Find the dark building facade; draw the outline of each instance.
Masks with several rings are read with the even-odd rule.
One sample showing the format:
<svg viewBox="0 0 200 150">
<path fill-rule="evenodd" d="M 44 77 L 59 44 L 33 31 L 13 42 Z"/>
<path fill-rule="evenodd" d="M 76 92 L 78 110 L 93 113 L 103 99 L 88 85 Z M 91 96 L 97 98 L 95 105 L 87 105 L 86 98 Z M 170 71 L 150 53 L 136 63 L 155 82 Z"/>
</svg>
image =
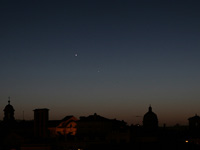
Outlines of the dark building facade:
<svg viewBox="0 0 200 150">
<path fill-rule="evenodd" d="M 46 138 L 48 135 L 48 127 L 49 113 L 49 109 L 44 108 L 42 109 L 35 109 L 34 112 L 34 133 L 35 137 Z"/>
<path fill-rule="evenodd" d="M 196 129 L 200 129 L 200 116 L 199 116 L 196 114 L 195 116 L 191 117 L 188 119 L 189 123 L 189 127 L 192 131 L 194 128 L 194 130 Z"/>
<path fill-rule="evenodd" d="M 199 116 L 196 114 L 195 116 L 188 118 L 189 124 L 189 132 L 191 137 L 196 137 L 200 138 L 200 116 Z"/>
<path fill-rule="evenodd" d="M 130 141 L 130 134 L 128 126 L 127 127 L 126 122 L 114 119 L 109 119 L 96 114 L 96 113 L 93 115 L 91 115 L 87 117 L 80 117 L 80 119 L 81 120 L 77 121 L 77 135 L 78 141 L 82 141 L 83 143 L 87 145 L 96 147 L 96 149 L 104 145 L 105 147 L 105 145 L 109 146 L 113 144 L 116 145 L 122 144 L 127 145 L 124 143 L 129 143 Z"/>
</svg>

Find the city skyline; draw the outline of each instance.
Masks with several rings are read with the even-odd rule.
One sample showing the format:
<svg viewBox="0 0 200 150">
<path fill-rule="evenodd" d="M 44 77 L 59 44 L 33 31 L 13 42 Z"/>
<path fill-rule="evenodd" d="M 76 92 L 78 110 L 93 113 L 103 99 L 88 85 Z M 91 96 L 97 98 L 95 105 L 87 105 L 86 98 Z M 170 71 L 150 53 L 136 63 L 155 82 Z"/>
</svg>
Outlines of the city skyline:
<svg viewBox="0 0 200 150">
<path fill-rule="evenodd" d="M 153 111 L 152 111 L 152 107 L 150 104 L 147 110 L 144 114 L 140 116 L 138 115 L 137 115 L 133 117 L 139 118 L 141 119 L 130 120 L 129 122 L 129 119 L 127 123 L 127 121 L 125 121 L 122 117 L 121 120 L 126 122 L 128 126 L 133 125 L 139 125 L 143 126 L 143 124 L 144 116 L 150 111 L 151 111 L 156 114 L 157 117 L 157 114 Z M 26 119 L 25 114 L 25 113 L 26 112 L 22 111 L 21 117 L 17 116 L 20 118 L 14 118 L 19 121 L 21 120 L 25 120 L 29 121 L 34 120 L 34 116 L 30 117 L 28 118 L 30 119 Z M 168 124 L 168 126 L 174 126 L 179 125 L 188 126 L 189 124 L 188 119 L 195 116 L 199 116 L 196 114 L 193 116 L 191 116 L 186 119 L 187 121 L 187 123 L 180 124 L 180 122 L 178 122 L 175 124 Z M 50 116 L 49 115 L 50 119 L 51 120 L 61 120 L 67 116 L 75 116 L 72 114 L 64 114 L 66 115 L 61 118 L 57 118 Z M 159 117 L 158 119 L 158 123 L 159 127 L 166 126 L 166 123 L 161 124 L 159 121 Z M 5 107 L 9 105 L 11 105 L 13 107 L 11 104 L 11 101 L 9 96 L 8 99 L 8 103 Z M 39 107 L 41 108 L 36 108 L 33 110 L 31 111 L 33 112 L 37 109 L 47 109 L 49 112 L 49 109 L 44 107 L 43 108 Z M 95 111 L 93 114 L 88 114 L 90 113 L 86 114 L 87 117 L 87 115 L 91 115 L 96 114 L 97 116 L 97 114 Z M 74 117 L 80 118 L 84 116 L 85 115 L 80 115 L 81 116 L 76 116 Z M 111 119 L 119 119 L 113 116 L 113 118 L 108 118 Z M 1 120 L 0 118 L 0 121 L 3 121 L 3 117 Z M 15 112 L 15 107 L 14 110 Z M 3 111 L 5 110 L 4 108 Z M 5 115 L 4 113 L 3 116 Z M 15 117 L 15 113 L 14 116 Z"/>
<path fill-rule="evenodd" d="M 174 125 L 178 123 L 182 125 L 188 125 L 188 118 L 200 113 L 200 96 L 199 92 L 200 86 L 200 72 L 199 68 L 200 60 L 200 19 L 199 1 L 149 1 L 146 0 L 142 1 L 88 1 L 56 1 L 40 2 L 31 0 L 27 2 L 5 1 L 1 1 L 0 4 L 1 33 L 0 38 L 0 66 L 1 70 L 0 79 L 0 121 L 3 116 L 3 109 L 7 105 L 9 95 L 11 98 L 11 104 L 15 109 L 15 119 L 23 119 L 23 112 L 26 120 L 33 119 L 33 110 L 37 108 L 46 108 L 50 109 L 50 119 L 61 119 L 67 115 L 81 116 L 85 116 L 96 113 L 109 118 L 115 118 L 123 120 L 129 124 L 142 124 L 142 117 L 148 110 L 150 104 L 154 112 L 158 115 L 159 125 Z"/>
</svg>

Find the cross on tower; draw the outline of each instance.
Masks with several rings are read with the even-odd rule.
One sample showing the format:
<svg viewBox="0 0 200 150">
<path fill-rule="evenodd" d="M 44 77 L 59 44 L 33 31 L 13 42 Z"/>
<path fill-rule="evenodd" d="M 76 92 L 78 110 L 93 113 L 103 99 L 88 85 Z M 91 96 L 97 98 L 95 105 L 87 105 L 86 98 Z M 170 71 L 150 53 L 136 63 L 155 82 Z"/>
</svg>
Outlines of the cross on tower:
<svg viewBox="0 0 200 150">
<path fill-rule="evenodd" d="M 10 95 L 8 98 L 8 104 L 10 104 Z"/>
</svg>

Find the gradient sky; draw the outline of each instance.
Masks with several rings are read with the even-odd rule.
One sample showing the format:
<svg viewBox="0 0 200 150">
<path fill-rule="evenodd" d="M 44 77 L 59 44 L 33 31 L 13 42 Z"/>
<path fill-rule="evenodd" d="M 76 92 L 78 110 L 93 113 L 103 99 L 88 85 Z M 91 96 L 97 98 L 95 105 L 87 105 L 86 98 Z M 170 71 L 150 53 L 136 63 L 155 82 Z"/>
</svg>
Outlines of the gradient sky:
<svg viewBox="0 0 200 150">
<path fill-rule="evenodd" d="M 188 118 L 200 113 L 200 2 L 199 0 L 185 1 L 187 0 L 136 0 L 125 0 L 77 0 L 55 1 L 30 0 L 26 1 L 2 0 L 0 4 L 0 107 L 0 120 L 3 120 L 3 109 L 7 105 L 8 97 L 11 96 L 11 104 L 14 106 L 16 119 L 23 119 L 23 112 L 26 120 L 33 119 L 33 110 L 37 108 L 50 108 L 50 119 L 61 119 L 68 115 L 73 115 L 78 118 L 96 113 L 102 116 L 112 119 L 114 118 L 125 121 L 129 124 L 142 124 L 142 117 L 148 110 L 150 104 L 158 117 L 160 126 L 165 125 L 188 124 Z"/>
</svg>

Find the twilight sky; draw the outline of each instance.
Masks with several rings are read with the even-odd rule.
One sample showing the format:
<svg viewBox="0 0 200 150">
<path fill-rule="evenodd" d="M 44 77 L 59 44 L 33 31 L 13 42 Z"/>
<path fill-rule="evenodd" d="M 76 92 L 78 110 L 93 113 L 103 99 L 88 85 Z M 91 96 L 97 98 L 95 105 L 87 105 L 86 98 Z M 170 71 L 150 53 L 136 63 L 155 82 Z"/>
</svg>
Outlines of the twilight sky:
<svg viewBox="0 0 200 150">
<path fill-rule="evenodd" d="M 200 2 L 199 0 L 185 1 L 187 0 L 125 0 L 79 0 L 53 1 L 33 0 L 23 1 L 1 0 L 0 5 L 0 118 L 1 121 L 3 118 L 3 109 L 7 105 L 8 97 L 11 96 L 11 104 L 14 106 L 16 119 L 22 119 L 24 110 L 25 120 L 33 119 L 33 110 L 37 108 L 50 108 L 50 119 L 61 119 L 68 115 L 73 115 L 78 118 L 96 113 L 102 116 L 112 119 L 114 118 L 125 121 L 129 124 L 142 124 L 142 117 L 148 110 L 150 104 L 157 115 L 161 126 L 165 123 L 167 125 L 184 124 L 188 123 L 188 118 L 200 113 Z"/>
</svg>

